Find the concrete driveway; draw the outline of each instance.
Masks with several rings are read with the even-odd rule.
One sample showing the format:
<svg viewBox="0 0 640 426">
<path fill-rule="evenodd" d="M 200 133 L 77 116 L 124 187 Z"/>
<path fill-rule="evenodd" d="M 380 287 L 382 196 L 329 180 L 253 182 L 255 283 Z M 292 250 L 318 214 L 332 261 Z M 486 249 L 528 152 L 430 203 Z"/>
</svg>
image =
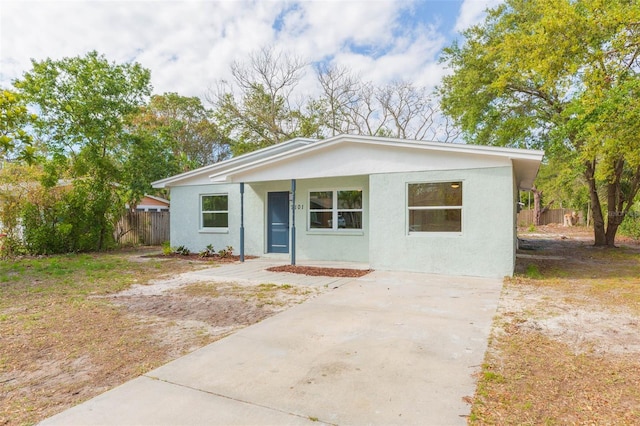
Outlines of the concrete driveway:
<svg viewBox="0 0 640 426">
<path fill-rule="evenodd" d="M 313 424 L 368 425 L 414 424 L 425 425 L 464 425 L 471 408 L 462 399 L 475 393 L 474 373 L 480 370 L 502 285 L 499 279 L 436 276 L 424 274 L 376 271 L 207 346 L 44 421 L 42 425 L 106 424 L 113 425 L 287 425 Z"/>
</svg>

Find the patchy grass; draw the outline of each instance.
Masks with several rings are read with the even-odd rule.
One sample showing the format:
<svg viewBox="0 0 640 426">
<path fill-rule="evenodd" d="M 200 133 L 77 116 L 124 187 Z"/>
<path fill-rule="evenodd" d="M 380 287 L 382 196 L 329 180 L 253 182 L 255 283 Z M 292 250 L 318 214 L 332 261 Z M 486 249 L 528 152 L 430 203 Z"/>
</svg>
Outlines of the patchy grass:
<svg viewBox="0 0 640 426">
<path fill-rule="evenodd" d="M 530 249 L 520 251 L 525 256 L 518 258 L 516 277 L 506 280 L 488 351 L 480 374 L 469 420 L 469 424 L 523 424 L 528 425 L 601 424 L 640 425 L 640 247 L 632 245 L 615 249 L 592 248 L 592 241 L 584 235 L 573 237 L 563 228 L 562 236 L 550 235 L 523 236 Z"/>
<path fill-rule="evenodd" d="M 0 261 L 0 401 L 0 424 L 30 424 L 58 411 L 60 406 L 72 405 L 152 368 L 166 361 L 162 344 L 153 339 L 144 325 L 127 316 L 106 300 L 95 296 L 106 295 L 120 291 L 136 283 L 144 283 L 151 277 L 193 269 L 192 265 L 185 262 L 150 260 L 142 262 L 131 262 L 129 252 L 104 254 L 83 254 Z"/>
<path fill-rule="evenodd" d="M 231 296 L 241 298 L 246 302 L 255 303 L 259 308 L 266 305 L 281 306 L 289 305 L 295 299 L 301 302 L 310 296 L 318 293 L 318 289 L 312 287 L 300 286 L 296 286 L 288 284 L 263 283 L 258 285 L 252 285 L 233 283 L 196 283 L 185 287 L 180 290 L 181 293 L 195 297 L 227 297 Z"/>
<path fill-rule="evenodd" d="M 163 289 L 162 282 L 150 288 L 146 286 L 151 279 L 174 282 L 180 273 L 215 265 L 184 258 L 145 256 L 148 252 L 124 251 L 112 253 L 67 255 L 0 261 L 0 425 L 7 426 L 32 424 L 92 397 L 249 324 L 254 323 L 305 299 L 318 290 L 285 285 L 265 284 L 256 286 L 232 284 L 189 284 L 187 275 L 184 287 Z M 159 293 L 146 294 L 159 287 Z"/>
</svg>

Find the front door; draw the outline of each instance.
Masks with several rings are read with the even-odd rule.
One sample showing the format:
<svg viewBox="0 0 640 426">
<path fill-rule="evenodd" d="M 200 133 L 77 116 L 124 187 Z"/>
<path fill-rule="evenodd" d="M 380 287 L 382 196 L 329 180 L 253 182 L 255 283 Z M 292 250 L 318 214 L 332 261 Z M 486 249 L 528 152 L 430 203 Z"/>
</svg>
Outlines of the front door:
<svg viewBox="0 0 640 426">
<path fill-rule="evenodd" d="M 289 191 L 283 192 L 268 192 L 267 220 L 267 252 L 272 253 L 289 253 Z"/>
</svg>

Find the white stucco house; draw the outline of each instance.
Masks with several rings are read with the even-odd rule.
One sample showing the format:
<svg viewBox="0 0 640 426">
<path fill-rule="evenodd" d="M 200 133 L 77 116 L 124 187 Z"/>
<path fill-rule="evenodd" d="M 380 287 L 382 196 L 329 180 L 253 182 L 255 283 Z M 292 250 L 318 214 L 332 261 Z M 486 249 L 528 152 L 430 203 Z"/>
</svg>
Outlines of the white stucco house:
<svg viewBox="0 0 640 426">
<path fill-rule="evenodd" d="M 378 270 L 399 270 L 458 275 L 499 277 L 512 275 L 515 263 L 517 198 L 518 190 L 531 189 L 543 156 L 542 151 L 347 135 L 342 135 L 323 140 L 295 139 L 218 163 L 155 182 L 154 187 L 171 189 L 171 246 L 186 246 L 193 251 L 200 251 L 211 243 L 216 250 L 229 246 L 244 255 L 281 257 L 285 261 L 323 260 L 363 262 Z"/>
</svg>

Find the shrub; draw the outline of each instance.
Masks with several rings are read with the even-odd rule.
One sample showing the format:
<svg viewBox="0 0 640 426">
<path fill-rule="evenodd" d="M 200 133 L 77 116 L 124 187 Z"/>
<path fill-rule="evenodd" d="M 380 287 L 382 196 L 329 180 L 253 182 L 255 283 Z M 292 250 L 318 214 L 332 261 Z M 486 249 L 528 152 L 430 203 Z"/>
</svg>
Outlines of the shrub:
<svg viewBox="0 0 640 426">
<path fill-rule="evenodd" d="M 221 258 L 227 258 L 232 256 L 233 254 L 233 247 L 231 246 L 227 246 L 226 248 L 219 251 L 218 254 Z"/>
<path fill-rule="evenodd" d="M 170 241 L 165 241 L 161 244 L 163 256 L 164 255 L 170 255 L 173 251 L 173 250 L 170 245 Z"/>
<path fill-rule="evenodd" d="M 627 215 L 624 219 L 619 228 L 619 232 L 623 235 L 637 240 L 640 239 L 640 211 L 630 210 Z"/>
<path fill-rule="evenodd" d="M 199 256 L 203 258 L 206 257 L 210 257 L 215 255 L 215 250 L 212 244 L 209 244 L 204 250 L 200 251 Z"/>
<path fill-rule="evenodd" d="M 181 255 L 186 256 L 190 255 L 191 253 L 189 249 L 187 247 L 183 246 L 180 246 L 175 249 L 175 252 Z"/>
</svg>

